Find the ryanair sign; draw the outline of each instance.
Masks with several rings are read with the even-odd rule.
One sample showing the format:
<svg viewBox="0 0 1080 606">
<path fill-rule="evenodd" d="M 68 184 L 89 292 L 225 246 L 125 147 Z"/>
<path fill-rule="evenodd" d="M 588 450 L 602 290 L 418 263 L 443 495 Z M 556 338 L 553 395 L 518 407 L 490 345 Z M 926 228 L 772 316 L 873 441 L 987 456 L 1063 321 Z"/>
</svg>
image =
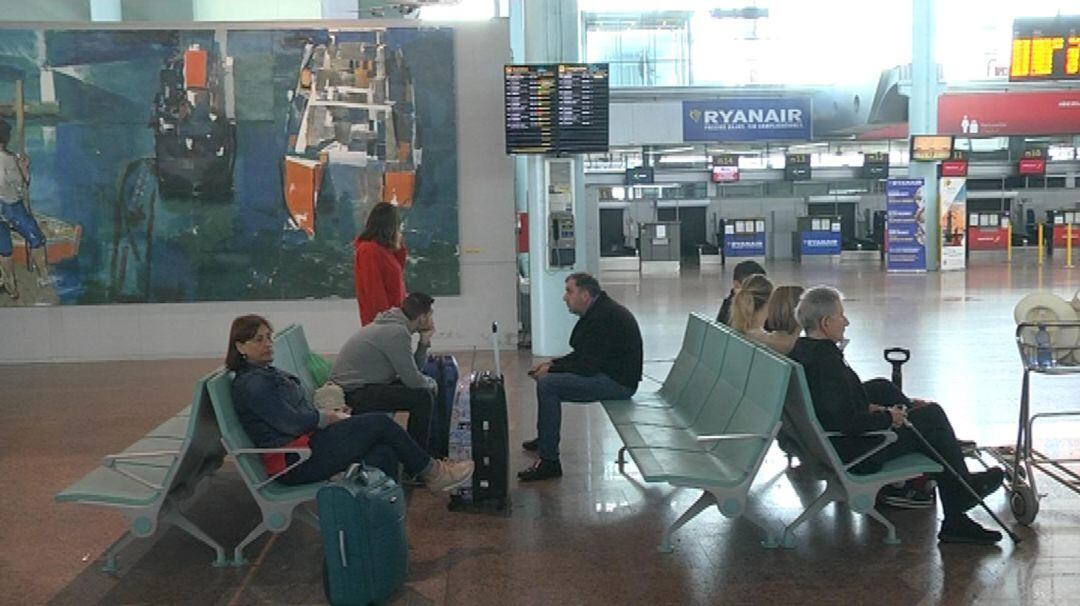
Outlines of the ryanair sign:
<svg viewBox="0 0 1080 606">
<path fill-rule="evenodd" d="M 745 141 L 768 140 L 808 140 L 812 137 L 810 100 L 806 98 L 734 98 L 704 101 L 683 101 L 683 141 Z"/>
</svg>

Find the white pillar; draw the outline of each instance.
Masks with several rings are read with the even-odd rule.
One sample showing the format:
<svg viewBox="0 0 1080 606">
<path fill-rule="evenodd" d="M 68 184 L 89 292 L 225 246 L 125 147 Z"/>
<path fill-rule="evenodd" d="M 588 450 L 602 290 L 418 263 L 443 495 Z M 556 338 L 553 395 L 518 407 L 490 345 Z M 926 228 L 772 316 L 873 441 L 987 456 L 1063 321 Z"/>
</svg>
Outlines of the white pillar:
<svg viewBox="0 0 1080 606">
<path fill-rule="evenodd" d="M 909 134 L 937 134 L 938 111 L 937 106 L 941 86 L 938 77 L 938 69 L 935 53 L 935 16 L 936 0 L 913 0 L 912 43 L 912 80 L 909 101 Z M 939 254 L 941 246 L 940 219 L 940 205 L 937 188 L 937 162 L 924 162 L 910 161 L 908 171 L 910 177 L 924 179 L 926 263 L 928 271 L 939 269 Z"/>
</svg>

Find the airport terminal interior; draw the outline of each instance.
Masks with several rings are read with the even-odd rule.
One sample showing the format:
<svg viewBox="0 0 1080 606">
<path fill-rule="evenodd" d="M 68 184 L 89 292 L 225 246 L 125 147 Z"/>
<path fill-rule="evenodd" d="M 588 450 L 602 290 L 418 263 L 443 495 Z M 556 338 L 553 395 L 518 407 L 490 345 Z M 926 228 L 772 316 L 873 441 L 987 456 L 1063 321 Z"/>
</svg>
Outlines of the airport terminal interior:
<svg viewBox="0 0 1080 606">
<path fill-rule="evenodd" d="M 302 348 L 333 360 L 359 323 L 353 240 L 378 202 L 395 205 L 406 252 L 404 287 L 435 297 L 432 353 L 453 355 L 462 373 L 448 435 L 451 447 L 481 435 L 458 415 L 470 373 L 497 370 L 505 384 L 508 450 L 506 499 L 470 507 L 402 478 L 409 569 L 379 600 L 391 604 L 1080 604 L 1080 269 L 1080 4 L 1063 0 L 1000 3 L 942 0 L 788 2 L 784 0 L 421 0 L 171 1 L 91 0 L 21 3 L 4 1 L 0 35 L 0 161 L 0 493 L 0 604 L 326 604 L 327 566 L 338 554 L 300 512 L 264 516 L 259 504 L 291 502 L 314 514 L 319 486 L 249 488 L 253 455 L 237 451 L 209 378 L 232 380 L 221 370 L 232 318 L 258 312 L 274 325 L 275 366 L 302 373 Z M 866 491 L 873 481 L 782 445 L 775 433 L 797 425 L 829 444 L 819 423 L 799 421 L 801 366 L 715 321 L 738 263 L 756 261 L 774 286 L 831 286 L 841 291 L 848 325 L 842 357 L 862 379 L 885 378 L 946 411 L 972 471 L 1002 466 L 1005 483 L 968 512 L 978 524 L 1006 535 L 991 544 L 941 543 L 942 503 L 899 506 Z M 534 364 L 567 353 L 575 321 L 562 295 L 572 272 L 587 272 L 637 319 L 644 346 L 643 377 L 628 417 L 606 402 L 562 403 L 560 477 L 524 483 L 515 476 L 538 458 L 521 445 L 538 435 Z M 662 404 L 675 408 L 686 426 L 657 428 L 648 418 Z M 374 537 L 360 567 L 390 568 Z M 828 488 L 842 497 L 792 525 Z M 751 458 L 722 444 L 749 438 L 762 445 Z M 702 428 L 711 406 L 730 411 L 724 423 Z M 272 526 L 236 556 L 233 550 L 260 524 Z M 902 366 L 885 359 L 897 347 L 911 356 Z M 654 444 L 665 431 L 690 439 Z M 734 398 L 721 394 L 739 372 Z M 9 187 L 8 165 L 24 180 Z"/>
</svg>

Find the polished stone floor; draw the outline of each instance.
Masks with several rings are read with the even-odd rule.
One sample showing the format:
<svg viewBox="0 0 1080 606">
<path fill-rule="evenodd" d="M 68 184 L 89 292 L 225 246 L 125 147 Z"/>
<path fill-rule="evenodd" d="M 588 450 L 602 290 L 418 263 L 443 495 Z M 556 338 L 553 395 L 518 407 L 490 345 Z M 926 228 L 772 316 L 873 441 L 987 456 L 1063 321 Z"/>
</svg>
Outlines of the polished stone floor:
<svg viewBox="0 0 1080 606">
<path fill-rule="evenodd" d="M 391 601 L 397 604 L 959 604 L 1080 604 L 1080 496 L 1040 476 L 1041 510 L 1030 528 L 1016 525 L 1002 491 L 986 500 L 992 509 L 1020 534 L 1024 542 L 991 547 L 939 546 L 935 540 L 939 511 L 884 511 L 896 523 L 902 545 L 884 546 L 882 528 L 840 506 L 830 506 L 801 530 L 794 550 L 764 550 L 753 525 L 708 511 L 679 531 L 673 555 L 656 552 L 662 530 L 699 496 L 695 491 L 642 483 L 631 466 L 620 476 L 613 461 L 620 442 L 597 406 L 568 405 L 563 419 L 563 479 L 512 487 L 512 508 L 507 516 L 447 512 L 444 501 L 419 490 L 409 493 L 408 519 L 412 566 L 407 584 Z M 117 512 L 52 502 L 52 495 L 94 467 L 105 454 L 121 450 L 188 402 L 193 379 L 217 365 L 216 360 L 0 366 L 0 479 L 0 604 L 321 604 L 321 557 L 316 533 L 301 524 L 249 547 L 250 567 L 210 568 L 210 550 L 174 529 L 123 549 L 119 574 L 100 572 L 100 554 L 124 530 Z M 1015 441 L 1021 377 L 1011 310 L 1024 293 L 1043 286 L 1069 299 L 1080 285 L 1080 271 L 1035 264 L 1019 255 L 1010 268 L 999 258 L 975 258 L 967 271 L 953 274 L 886 275 L 875 262 L 766 266 L 775 283 L 832 284 L 845 291 L 850 320 L 848 359 L 864 378 L 889 374 L 881 349 L 892 344 L 911 348 L 914 358 L 903 368 L 906 392 L 942 402 L 961 435 L 989 445 Z M 646 339 L 647 374 L 661 379 L 678 348 L 687 312 L 716 313 L 729 278 L 693 270 L 680 276 L 639 278 L 636 273 L 601 275 L 606 290 L 636 313 Z M 186 511 L 224 545 L 232 546 L 256 524 L 256 510 L 228 463 Z M 774 448 L 757 480 L 752 508 L 778 525 L 794 518 L 821 487 L 801 477 Z M 503 355 L 510 401 L 512 469 L 525 467 L 529 457 L 512 446 L 534 434 L 535 402 L 525 370 L 533 361 L 526 352 Z M 1080 377 L 1037 377 L 1032 386 L 1034 407 L 1047 411 L 1080 409 Z M 1054 456 L 1080 456 L 1080 423 L 1059 421 L 1038 428 L 1038 446 Z M 985 512 L 972 513 L 984 524 L 993 524 Z M 477 366 L 491 365 L 491 356 L 480 355 Z"/>
</svg>

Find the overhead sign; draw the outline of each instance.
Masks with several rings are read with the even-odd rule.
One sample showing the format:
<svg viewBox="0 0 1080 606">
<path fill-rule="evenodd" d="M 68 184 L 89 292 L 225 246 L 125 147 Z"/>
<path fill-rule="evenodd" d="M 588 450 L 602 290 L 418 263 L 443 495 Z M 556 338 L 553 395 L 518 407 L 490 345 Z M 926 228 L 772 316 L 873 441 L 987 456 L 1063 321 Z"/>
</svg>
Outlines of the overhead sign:
<svg viewBox="0 0 1080 606">
<path fill-rule="evenodd" d="M 770 140 L 808 140 L 812 138 L 811 106 L 809 98 L 732 98 L 703 101 L 683 101 L 683 141 L 747 141 Z"/>
<path fill-rule="evenodd" d="M 938 132 L 957 135 L 985 137 L 1011 135 L 1070 134 L 1080 133 L 1080 90 L 1059 91 L 971 93 L 943 94 L 938 98 Z"/>
<path fill-rule="evenodd" d="M 947 160 L 952 156 L 953 138 L 951 135 L 913 135 L 911 139 L 910 159 L 913 161 L 936 161 Z"/>
<path fill-rule="evenodd" d="M 808 154 L 787 154 L 785 157 L 785 165 L 784 174 L 786 180 L 795 181 L 811 180 L 811 156 Z"/>
<path fill-rule="evenodd" d="M 924 179 L 889 179 L 886 183 L 887 234 L 886 244 L 887 248 L 886 257 L 887 270 L 891 272 L 926 271 L 925 244 L 925 207 L 923 195 Z"/>
<path fill-rule="evenodd" d="M 1080 80 L 1080 16 L 1061 16 L 1054 18 L 1024 18 L 1014 20 L 1010 72 L 1010 81 L 1055 80 Z"/>
</svg>

